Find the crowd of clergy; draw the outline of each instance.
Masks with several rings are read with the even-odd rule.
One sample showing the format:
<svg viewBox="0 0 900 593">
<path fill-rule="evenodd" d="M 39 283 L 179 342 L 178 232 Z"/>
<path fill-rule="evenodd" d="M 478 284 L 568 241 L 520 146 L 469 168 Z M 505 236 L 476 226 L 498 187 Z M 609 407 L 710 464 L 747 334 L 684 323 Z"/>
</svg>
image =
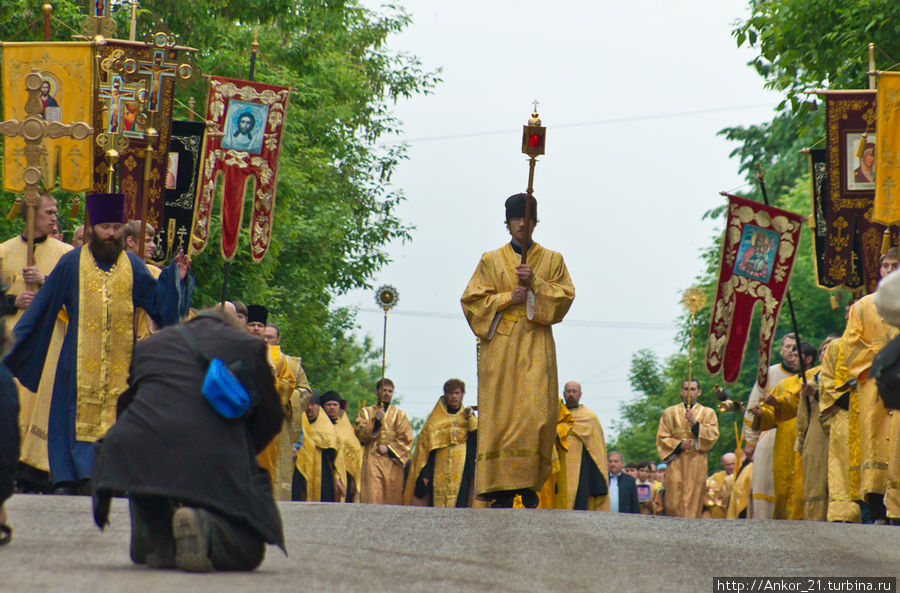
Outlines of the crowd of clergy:
<svg viewBox="0 0 900 593">
<path fill-rule="evenodd" d="M 743 445 L 736 450 L 735 470 L 718 487 L 710 477 L 708 498 L 729 501 L 721 506 L 729 518 L 743 517 L 881 524 L 900 524 L 900 415 L 884 405 L 884 397 L 877 384 L 877 356 L 898 334 L 900 323 L 900 274 L 894 272 L 898 266 L 897 248 L 890 248 L 880 258 L 881 281 L 876 292 L 849 303 L 846 309 L 846 327 L 841 335 L 830 335 L 820 344 L 798 343 L 793 333 L 781 339 L 781 363 L 769 367 L 766 387 L 755 384 L 747 401 L 742 433 Z"/>
<path fill-rule="evenodd" d="M 722 469 L 708 476 L 708 455 L 718 438 L 717 412 L 696 402 L 702 388 L 695 378 L 682 382 L 682 402 L 663 411 L 657 435 L 658 462 L 625 463 L 620 452 L 608 452 L 598 415 L 581 403 L 581 385 L 570 380 L 559 393 L 551 325 L 561 322 L 574 299 L 574 287 L 561 256 L 531 240 L 537 220 L 537 201 L 519 193 L 504 203 L 510 242 L 483 255 L 461 298 L 463 313 L 478 342 L 478 405 L 466 405 L 466 386 L 460 379 L 448 379 L 416 438 L 407 415 L 392 403 L 395 385 L 385 377 L 376 383 L 373 405 L 359 407 L 354 419 L 339 392 L 312 389 L 299 357 L 280 351 L 280 328 L 268 322 L 267 307 L 226 301 L 220 305 L 240 326 L 266 342 L 273 382 L 284 412 L 281 429 L 256 458 L 269 475 L 275 500 L 397 504 L 420 506 L 560 508 L 688 517 L 801 519 L 852 522 L 900 522 L 900 417 L 884 407 L 869 371 L 876 353 L 898 334 L 887 296 L 880 297 L 900 276 L 888 276 L 877 293 L 860 299 L 847 308 L 847 326 L 842 336 L 831 336 L 816 348 L 788 334 L 781 341 L 781 362 L 769 368 L 766 388 L 755 384 L 748 400 L 739 447 L 721 458 Z M 89 493 L 94 445 L 117 420 L 116 399 L 127 390 L 133 344 L 194 314 L 190 304 L 194 281 L 189 260 L 180 253 L 165 270 L 148 263 L 155 246 L 153 226 L 124 221 L 120 194 L 92 194 L 85 200 L 91 227 L 77 229 L 69 245 L 59 236 L 54 198 L 44 195 L 34 213 L 34 260 L 28 265 L 25 233 L 0 244 L 0 274 L 5 287 L 4 318 L 14 340 L 3 366 L 16 378 L 21 442 L 16 475 L 20 492 Z M 895 248 L 881 257 L 883 278 L 898 267 Z"/>
</svg>

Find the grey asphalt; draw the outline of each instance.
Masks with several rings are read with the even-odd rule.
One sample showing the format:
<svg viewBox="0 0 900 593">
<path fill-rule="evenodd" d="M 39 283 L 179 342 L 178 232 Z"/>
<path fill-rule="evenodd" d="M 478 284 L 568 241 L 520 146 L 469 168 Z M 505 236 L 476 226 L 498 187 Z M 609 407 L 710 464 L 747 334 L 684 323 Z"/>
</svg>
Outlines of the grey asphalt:
<svg viewBox="0 0 900 593">
<path fill-rule="evenodd" d="M 260 569 L 252 573 L 187 574 L 172 570 L 160 571 L 133 565 L 128 557 L 129 521 L 126 501 L 116 500 L 110 516 L 111 525 L 101 533 L 92 522 L 89 497 L 15 495 L 7 504 L 10 524 L 16 529 L 12 544 L 0 548 L 0 592 L 216 592 L 266 593 L 271 592 L 454 592 L 713 591 L 714 576 L 900 576 L 900 527 L 832 524 L 809 522 L 695 520 L 588 512 L 519 510 L 445 509 L 311 503 L 281 503 L 289 557 L 271 546 Z"/>
</svg>

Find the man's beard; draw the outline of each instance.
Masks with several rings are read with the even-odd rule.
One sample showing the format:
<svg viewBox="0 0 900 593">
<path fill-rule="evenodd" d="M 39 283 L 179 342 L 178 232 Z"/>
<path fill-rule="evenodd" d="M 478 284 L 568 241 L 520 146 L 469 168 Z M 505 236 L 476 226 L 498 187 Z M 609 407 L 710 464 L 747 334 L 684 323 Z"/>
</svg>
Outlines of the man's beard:
<svg viewBox="0 0 900 593">
<path fill-rule="evenodd" d="M 124 242 L 121 237 L 118 239 L 113 238 L 104 240 L 100 239 L 95 236 L 92 236 L 89 243 L 89 247 L 92 254 L 97 261 L 104 264 L 114 264 L 118 259 L 124 248 Z"/>
</svg>

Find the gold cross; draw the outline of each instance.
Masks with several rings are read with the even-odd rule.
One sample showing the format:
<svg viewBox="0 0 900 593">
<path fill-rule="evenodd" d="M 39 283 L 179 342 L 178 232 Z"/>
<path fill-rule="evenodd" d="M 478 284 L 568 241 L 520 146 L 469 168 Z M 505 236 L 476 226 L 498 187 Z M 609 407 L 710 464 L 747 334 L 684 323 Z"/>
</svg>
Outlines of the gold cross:
<svg viewBox="0 0 900 593">
<path fill-rule="evenodd" d="M 40 96 L 43 77 L 38 69 L 33 68 L 24 80 L 28 95 L 25 110 L 28 115 L 22 120 L 11 120 L 0 122 L 0 134 L 7 136 L 22 136 L 25 141 L 24 151 L 26 159 L 26 166 L 23 172 L 23 180 L 25 181 L 24 200 L 27 207 L 26 230 L 28 249 L 28 266 L 34 266 L 34 211 L 40 200 L 39 183 L 42 177 L 40 163 L 43 138 L 71 137 L 77 140 L 85 139 L 92 134 L 93 130 L 89 124 L 81 122 L 67 124 L 43 119 L 42 114 L 43 109 Z"/>
<path fill-rule="evenodd" d="M 87 37 L 93 38 L 99 35 L 107 38 L 111 38 L 115 35 L 116 29 L 116 23 L 111 14 L 110 0 L 88 0 L 88 15 L 82 22 L 82 33 Z"/>
</svg>

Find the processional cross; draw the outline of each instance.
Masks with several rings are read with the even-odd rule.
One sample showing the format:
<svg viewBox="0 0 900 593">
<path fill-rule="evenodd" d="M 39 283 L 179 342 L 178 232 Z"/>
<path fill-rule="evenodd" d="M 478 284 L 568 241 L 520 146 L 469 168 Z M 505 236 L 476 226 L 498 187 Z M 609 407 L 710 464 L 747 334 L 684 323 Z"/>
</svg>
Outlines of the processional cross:
<svg viewBox="0 0 900 593">
<path fill-rule="evenodd" d="M 0 122 L 0 134 L 11 137 L 20 136 L 24 138 L 25 144 L 24 150 L 26 161 L 26 166 L 23 172 L 23 179 L 25 183 L 24 200 L 27 208 L 26 217 L 27 260 L 28 266 L 34 266 L 34 212 L 40 201 L 39 183 L 42 177 L 40 163 L 43 138 L 71 137 L 77 140 L 85 139 L 92 134 L 93 130 L 89 124 L 82 122 L 67 124 L 55 121 L 44 120 L 41 115 L 43 110 L 40 96 L 43 77 L 38 69 L 34 68 L 25 78 L 25 84 L 28 94 L 25 110 L 28 115 L 22 120 L 11 120 Z"/>
<path fill-rule="evenodd" d="M 99 35 L 107 38 L 111 38 L 115 35 L 116 29 L 116 23 L 111 14 L 111 0 L 91 0 L 88 4 L 89 15 L 82 22 L 82 32 L 86 37 L 93 38 Z"/>
</svg>

